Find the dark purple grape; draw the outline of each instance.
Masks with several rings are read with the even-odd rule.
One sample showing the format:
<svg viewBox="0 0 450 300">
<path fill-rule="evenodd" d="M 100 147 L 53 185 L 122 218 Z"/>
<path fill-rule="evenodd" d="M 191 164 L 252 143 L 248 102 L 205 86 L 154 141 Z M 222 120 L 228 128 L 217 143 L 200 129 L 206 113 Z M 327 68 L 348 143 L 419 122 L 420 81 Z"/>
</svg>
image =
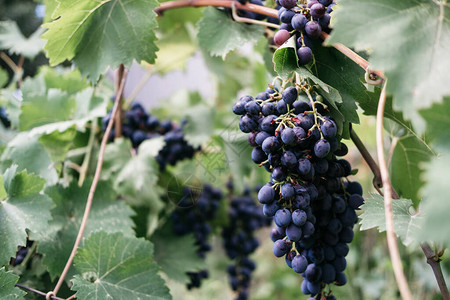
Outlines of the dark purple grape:
<svg viewBox="0 0 450 300">
<path fill-rule="evenodd" d="M 280 190 L 281 194 L 284 199 L 290 199 L 295 196 L 295 192 L 294 188 L 291 183 L 287 183 L 283 185 L 282 185 Z"/>
<path fill-rule="evenodd" d="M 305 256 L 301 255 L 296 255 L 292 261 L 292 269 L 297 273 L 304 273 L 308 265 L 308 262 Z"/>
<path fill-rule="evenodd" d="M 292 28 L 300 32 L 302 32 L 304 29 L 307 22 L 307 18 L 302 14 L 297 14 L 292 18 L 291 23 Z"/>
<path fill-rule="evenodd" d="M 292 86 L 287 88 L 282 92 L 282 96 L 283 100 L 287 105 L 291 105 L 296 101 L 298 96 L 298 92 L 296 88 Z"/>
<path fill-rule="evenodd" d="M 320 139 L 322 140 L 317 141 L 314 146 L 314 154 L 319 158 L 323 158 L 327 156 L 329 154 L 330 150 L 330 145 L 328 141 L 324 139 Z"/>
<path fill-rule="evenodd" d="M 276 201 L 274 201 L 270 204 L 264 204 L 263 207 L 263 214 L 268 217 L 273 217 L 275 214 L 280 208 Z"/>
<path fill-rule="evenodd" d="M 281 240 L 286 236 L 285 229 L 286 228 L 275 226 L 277 227 L 272 228 L 270 235 L 273 242 L 276 242 L 277 240 Z"/>
<path fill-rule="evenodd" d="M 288 245 L 284 240 L 276 240 L 273 246 L 273 252 L 276 257 L 281 257 L 286 254 L 289 250 L 290 247 Z"/>
<path fill-rule="evenodd" d="M 279 0 L 280 5 L 285 8 L 288 9 L 294 8 L 296 5 L 297 4 L 297 0 Z"/>
<path fill-rule="evenodd" d="M 287 167 L 289 169 L 295 169 L 297 165 L 297 159 L 294 153 L 290 151 L 285 151 L 287 152 L 284 152 L 281 158 L 281 162 L 283 166 Z"/>
<path fill-rule="evenodd" d="M 287 227 L 291 222 L 291 214 L 289 210 L 285 208 L 278 210 L 275 214 L 274 220 L 277 226 L 282 227 Z"/>
<path fill-rule="evenodd" d="M 293 103 L 294 110 L 295 109 L 294 113 L 296 114 L 300 114 L 306 111 L 310 111 L 311 110 L 311 106 L 306 102 L 304 101 L 298 100 Z"/>
<path fill-rule="evenodd" d="M 297 138 L 293 129 L 289 127 L 284 129 L 281 132 L 281 138 L 284 144 L 289 145 L 295 144 L 297 142 Z"/>
<path fill-rule="evenodd" d="M 293 17 L 295 14 L 295 12 L 291 10 L 287 10 L 283 12 L 280 17 L 280 21 L 287 24 L 291 24 L 291 21 Z"/>
<path fill-rule="evenodd" d="M 280 144 L 278 140 L 275 136 L 271 136 L 267 138 L 266 138 L 262 144 L 262 149 L 266 154 L 272 153 L 279 149 L 281 145 Z"/>
<path fill-rule="evenodd" d="M 337 132 L 337 127 L 334 121 L 330 120 L 325 120 L 321 125 L 321 130 L 325 138 L 330 139 L 328 138 L 333 138 L 336 136 Z"/>
<path fill-rule="evenodd" d="M 245 133 L 249 133 L 257 129 L 258 125 L 258 123 L 247 115 L 243 115 L 245 116 L 242 116 L 239 122 L 239 127 L 241 131 Z"/>
<path fill-rule="evenodd" d="M 363 203 L 364 205 L 364 200 L 362 196 L 358 194 L 353 194 L 349 197 L 348 202 L 349 206 L 354 209 L 359 209 L 359 208 Z"/>
<path fill-rule="evenodd" d="M 276 106 L 272 103 L 271 102 L 263 104 L 262 109 L 262 113 L 264 116 L 273 115 L 277 113 L 277 111 Z"/>
<path fill-rule="evenodd" d="M 331 3 L 332 5 L 332 0 L 318 0 L 319 3 L 326 7 L 330 5 Z"/>
<path fill-rule="evenodd" d="M 305 65 L 312 61 L 313 58 L 313 54 L 311 49 L 310 48 L 306 46 L 303 46 L 297 50 L 297 53 L 300 65 Z"/>
<path fill-rule="evenodd" d="M 280 115 L 282 114 L 286 114 L 288 112 L 288 108 L 284 100 L 281 100 L 277 102 L 277 110 Z"/>
<path fill-rule="evenodd" d="M 306 131 L 308 131 L 314 124 L 314 115 L 312 114 L 301 114 L 297 116 L 297 117 L 300 123 L 300 127 L 301 127 Z"/>
<path fill-rule="evenodd" d="M 327 13 L 325 13 L 323 17 L 322 17 L 318 20 L 319 24 L 320 25 L 322 29 L 324 29 L 328 28 L 331 20 L 331 16 Z"/>
<path fill-rule="evenodd" d="M 259 147 L 257 147 L 252 150 L 251 157 L 254 163 L 259 164 L 266 160 L 267 160 L 267 156 L 263 150 Z"/>
<path fill-rule="evenodd" d="M 332 264 L 337 272 L 343 272 L 345 269 L 347 265 L 347 263 L 345 257 L 341 256 L 337 256 L 333 262 L 332 263 Z"/>
<path fill-rule="evenodd" d="M 309 264 L 306 269 L 305 272 L 305 278 L 310 282 L 316 282 L 320 281 L 322 274 L 322 269 L 314 264 Z"/>
<path fill-rule="evenodd" d="M 326 8 L 321 4 L 319 3 L 315 3 L 317 4 L 313 4 L 310 9 L 310 13 L 313 18 L 319 18 L 323 17 L 326 12 Z"/>
<path fill-rule="evenodd" d="M 259 115 L 259 114 L 261 111 L 261 107 L 259 103 L 255 101 L 251 101 L 245 104 L 245 109 L 248 114 L 253 115 Z"/>
<path fill-rule="evenodd" d="M 306 223 L 307 219 L 307 215 L 306 214 L 303 210 L 297 209 L 292 213 L 292 222 L 296 225 L 300 227 L 302 226 Z"/>
<path fill-rule="evenodd" d="M 258 195 L 258 201 L 262 204 L 269 204 L 273 202 L 275 197 L 275 193 L 274 189 L 270 186 L 269 185 L 265 185 L 259 190 Z"/>
<path fill-rule="evenodd" d="M 302 229 L 293 224 L 290 224 L 286 229 L 286 234 L 288 239 L 293 242 L 296 242 L 300 240 L 302 236 Z"/>
<path fill-rule="evenodd" d="M 308 36 L 312 38 L 316 38 L 320 37 L 322 30 L 322 29 L 317 21 L 310 21 L 306 23 L 305 27 L 305 31 Z"/>
</svg>

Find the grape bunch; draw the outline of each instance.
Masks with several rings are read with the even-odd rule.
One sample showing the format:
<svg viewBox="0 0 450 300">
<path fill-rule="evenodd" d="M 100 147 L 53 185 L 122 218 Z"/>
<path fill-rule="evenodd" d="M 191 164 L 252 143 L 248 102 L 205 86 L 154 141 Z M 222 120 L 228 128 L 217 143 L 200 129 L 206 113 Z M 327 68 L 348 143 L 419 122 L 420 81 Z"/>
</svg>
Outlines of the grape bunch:
<svg viewBox="0 0 450 300">
<path fill-rule="evenodd" d="M 186 159 L 191 159 L 199 149 L 194 149 L 184 138 L 184 134 L 182 130 L 185 122 L 178 126 L 170 120 L 161 121 L 154 116 L 146 113 L 144 108 L 138 103 L 133 103 L 130 110 L 125 113 L 122 128 L 123 136 L 130 139 L 134 148 L 138 148 L 141 143 L 145 140 L 163 136 L 165 144 L 158 154 L 156 158 L 161 170 L 165 170 L 167 165 L 174 165 L 179 161 Z M 108 123 L 111 118 L 111 112 L 103 118 L 102 123 L 103 130 L 105 130 Z M 113 128 L 108 141 L 114 141 L 115 132 Z"/>
<path fill-rule="evenodd" d="M 208 242 L 208 238 L 211 232 L 211 227 L 209 222 L 215 218 L 222 199 L 222 192 L 218 189 L 214 188 L 209 185 L 204 185 L 201 192 L 196 191 L 188 187 L 183 187 L 183 195 L 178 204 L 178 206 L 171 215 L 171 220 L 173 224 L 173 232 L 177 235 L 185 235 L 191 233 L 193 234 L 196 242 L 198 256 L 204 259 L 207 252 L 211 250 L 211 246 Z M 190 278 L 190 282 L 186 285 L 188 289 L 196 288 L 200 287 L 202 279 L 208 278 L 209 275 L 207 270 L 202 270 L 198 272 L 189 272 L 187 273 Z"/>
<path fill-rule="evenodd" d="M 308 0 L 306 4 L 298 4 L 296 0 L 276 0 L 281 7 L 278 12 L 278 17 L 282 23 L 279 29 L 274 36 L 274 43 L 279 46 L 285 43 L 293 35 L 295 36 L 298 61 L 299 65 L 305 65 L 312 61 L 313 55 L 311 48 L 311 39 L 315 39 L 320 37 L 322 31 L 329 32 L 329 26 L 331 18 L 330 15 L 335 4 L 333 0 Z"/>
<path fill-rule="evenodd" d="M 351 182 L 346 179 L 352 171 L 349 161 L 337 158 L 346 154 L 348 150 L 345 144 L 338 142 L 337 125 L 329 115 L 327 108 L 318 94 L 313 98 L 314 89 L 305 82 L 284 88 L 280 91 L 272 86 L 255 97 L 243 96 L 233 107 L 234 113 L 240 115 L 239 128 L 245 133 L 249 133 L 248 142 L 253 147 L 251 159 L 271 173 L 271 180 L 258 191 L 258 200 L 263 206 L 263 211 L 266 216 L 273 217 L 276 225 L 271 232 L 271 238 L 274 242 L 273 249 L 274 255 L 278 257 L 284 256 L 287 265 L 304 278 L 301 288 L 303 293 L 319 297 L 326 296 L 333 297 L 330 289 L 326 292 L 327 286 L 332 283 L 342 285 L 346 283 L 346 278 L 343 272 L 346 267 L 346 256 L 349 250 L 348 244 L 353 240 L 353 226 L 357 221 L 356 211 L 363 202 L 361 186 L 356 182 Z"/>
<path fill-rule="evenodd" d="M 229 282 L 231 287 L 237 294 L 236 300 L 244 300 L 248 298 L 249 294 L 248 290 L 251 282 L 251 276 L 256 266 L 255 262 L 249 258 L 249 255 L 255 251 L 259 245 L 258 239 L 254 236 L 254 232 L 258 229 L 266 226 L 270 226 L 272 220 L 265 217 L 260 206 L 257 206 L 253 197 L 252 198 L 248 188 L 242 196 L 232 197 L 229 209 L 229 225 L 223 229 L 222 233 L 223 241 L 223 245 L 227 255 L 231 259 L 235 262 L 227 267 L 227 271 L 229 275 Z"/>
</svg>

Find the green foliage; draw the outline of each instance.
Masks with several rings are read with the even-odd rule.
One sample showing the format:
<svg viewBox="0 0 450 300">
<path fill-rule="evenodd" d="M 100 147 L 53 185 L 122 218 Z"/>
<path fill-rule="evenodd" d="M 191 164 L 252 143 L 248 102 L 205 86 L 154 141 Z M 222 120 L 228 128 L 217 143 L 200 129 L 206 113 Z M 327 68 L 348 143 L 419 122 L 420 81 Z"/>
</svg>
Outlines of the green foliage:
<svg viewBox="0 0 450 300">
<path fill-rule="evenodd" d="M 27 294 L 26 293 L 15 286 L 20 277 L 16 275 L 11 271 L 6 272 L 4 267 L 0 269 L 0 298 L 5 300 L 22 299 L 23 299 L 23 296 Z"/>
<path fill-rule="evenodd" d="M 41 193 L 45 184 L 45 180 L 32 174 L 29 174 L 25 171 L 17 172 L 17 165 L 14 165 L 5 171 L 1 178 L 0 193 L 0 226 L 2 239 L 0 239 L 0 266 L 8 265 L 11 257 L 15 257 L 18 245 L 26 246 L 27 235 L 34 240 L 47 232 L 48 228 L 48 222 L 51 217 L 49 211 L 53 204 L 52 200 L 46 195 Z"/>
<path fill-rule="evenodd" d="M 255 25 L 251 25 L 243 23 L 234 22 L 227 14 L 212 7 L 208 7 L 203 12 L 204 16 L 198 23 L 199 32 L 198 33 L 199 45 L 213 56 L 222 56 L 224 59 L 228 52 L 232 51 L 245 44 L 249 43 L 256 44 L 264 32 L 263 28 Z"/>
<path fill-rule="evenodd" d="M 52 198 L 56 206 L 52 211 L 53 219 L 50 221 L 45 235 L 38 245 L 38 252 L 44 255 L 43 263 L 50 274 L 52 279 L 59 275 L 65 264 L 75 241 L 81 222 L 85 207 L 86 201 L 92 181 L 87 179 L 82 187 L 78 187 L 77 183 L 73 181 L 67 188 L 60 185 L 48 187 L 45 192 Z M 115 201 L 117 197 L 110 182 L 100 181 L 95 192 L 95 200 L 92 205 L 89 221 L 85 230 L 84 236 L 88 237 L 91 233 L 101 230 L 108 233 L 113 233 L 120 232 L 127 236 L 134 236 L 133 225 L 131 217 L 134 214 L 132 210 L 122 202 Z M 69 273 L 73 274 L 73 267 Z"/>
<path fill-rule="evenodd" d="M 393 96 L 394 109 L 403 111 L 404 115 L 422 132 L 425 128 L 423 120 L 418 113 L 419 109 L 430 106 L 434 102 L 440 102 L 443 96 L 450 94 L 450 75 L 447 71 L 450 67 L 450 61 L 447 56 L 450 51 L 450 9 L 445 1 L 412 0 L 400 1 L 343 0 L 339 2 L 340 9 L 333 13 L 335 29 L 327 41 L 328 44 L 341 43 L 359 50 L 370 49 L 370 63 L 372 69 L 383 70 L 388 79 L 387 92 Z"/>
<path fill-rule="evenodd" d="M 43 146 L 39 142 L 38 136 L 29 136 L 29 132 L 24 132 L 19 134 L 10 141 L 4 150 L 0 159 L 1 163 L 0 165 L 2 170 L 5 170 L 13 164 L 18 166 L 18 171 L 26 170 L 31 173 L 34 173 L 46 179 L 48 185 L 56 183 L 58 176 L 50 157 Z"/>
<path fill-rule="evenodd" d="M 449 208 L 449 202 L 446 197 L 450 192 L 448 181 L 448 170 L 450 170 L 450 152 L 449 147 L 450 136 L 449 132 L 450 120 L 448 117 L 450 114 L 450 97 L 445 97 L 442 104 L 435 104 L 430 108 L 421 112 L 422 116 L 427 122 L 427 131 L 433 133 L 433 139 L 432 143 L 440 155 L 434 158 L 428 163 L 424 165 L 426 171 L 422 174 L 422 178 L 426 183 L 421 191 L 424 196 L 422 208 L 422 212 L 424 217 L 421 223 L 421 229 L 418 235 L 421 239 L 441 243 L 447 247 L 450 247 L 450 240 L 447 234 L 442 234 L 442 229 L 449 227 L 449 221 L 445 214 Z"/>
<path fill-rule="evenodd" d="M 171 226 L 166 223 L 166 226 L 155 232 L 151 239 L 155 246 L 154 255 L 155 260 L 162 270 L 170 279 L 178 281 L 182 283 L 187 283 L 190 281 L 186 272 L 192 272 L 199 271 L 207 267 L 204 260 L 198 256 L 194 236 L 191 234 L 179 236 L 173 234 Z"/>
<path fill-rule="evenodd" d="M 77 299 L 105 299 L 113 295 L 114 298 L 125 299 L 171 299 L 168 289 L 158 274 L 158 266 L 152 262 L 153 250 L 153 246 L 150 242 L 132 237 L 127 237 L 120 233 L 111 234 L 101 231 L 91 235 L 86 241 L 84 247 L 78 251 L 74 261 L 75 268 L 82 274 L 76 276 L 72 279 L 74 286 L 71 288 L 77 292 Z"/>
<path fill-rule="evenodd" d="M 421 217 L 420 215 L 412 213 L 412 201 L 405 199 L 394 199 L 392 202 L 392 210 L 394 217 L 394 231 L 401 239 L 405 245 L 408 245 L 415 241 L 415 236 L 420 228 L 419 224 Z M 366 230 L 372 228 L 376 228 L 381 232 L 386 231 L 386 223 L 384 205 L 384 198 L 377 194 L 371 194 L 370 196 L 361 207 L 365 212 L 361 215 L 361 230 Z"/>
<path fill-rule="evenodd" d="M 23 35 L 18 26 L 16 22 L 12 21 L 2 21 L 0 24 L 0 49 L 8 49 L 10 54 L 22 55 L 25 57 L 32 59 L 36 57 L 36 55 L 40 53 L 45 42 L 40 38 L 45 29 L 41 28 L 37 29 L 31 36 L 27 38 Z"/>
<path fill-rule="evenodd" d="M 61 0 L 52 15 L 53 21 L 44 26 L 49 29 L 42 37 L 47 40 L 45 49 L 52 65 L 60 64 L 66 59 L 74 61 L 83 75 L 88 77 L 95 82 L 108 67 L 116 68 L 120 63 L 129 67 L 134 60 L 138 62 L 143 61 L 150 63 L 155 62 L 157 48 L 154 43 L 156 39 L 154 31 L 157 25 L 156 16 L 153 10 L 157 5 L 156 0 L 136 0 L 124 2 L 117 0 L 102 1 L 98 0 L 94 1 L 86 0 L 79 1 Z"/>
</svg>

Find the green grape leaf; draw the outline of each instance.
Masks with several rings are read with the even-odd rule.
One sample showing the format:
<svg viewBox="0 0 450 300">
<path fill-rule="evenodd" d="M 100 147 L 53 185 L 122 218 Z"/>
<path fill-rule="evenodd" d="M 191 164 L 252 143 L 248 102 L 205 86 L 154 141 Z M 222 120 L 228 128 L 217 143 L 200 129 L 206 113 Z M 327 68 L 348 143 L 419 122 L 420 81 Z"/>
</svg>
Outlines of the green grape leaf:
<svg viewBox="0 0 450 300">
<path fill-rule="evenodd" d="M 421 229 L 418 235 L 419 239 L 430 241 L 437 243 L 441 243 L 446 247 L 450 247 L 450 239 L 448 234 L 443 234 L 443 228 L 448 228 L 450 224 L 449 220 L 446 214 L 450 208 L 449 202 L 446 197 L 450 192 L 450 188 L 448 182 L 448 171 L 450 168 L 450 135 L 448 129 L 450 125 L 450 97 L 445 97 L 442 104 L 435 104 L 428 109 L 420 112 L 427 122 L 427 132 L 432 132 L 434 140 L 432 141 L 434 148 L 439 154 L 426 164 L 424 164 L 425 171 L 421 178 L 427 181 L 421 191 L 423 198 L 421 205 L 421 211 L 423 215 L 423 222 L 421 222 Z"/>
<path fill-rule="evenodd" d="M 294 35 L 274 52 L 273 59 L 274 69 L 277 74 L 284 79 L 288 79 L 291 75 L 298 67 L 298 59 L 296 51 L 296 40 Z"/>
<path fill-rule="evenodd" d="M 208 7 L 203 10 L 204 15 L 198 24 L 198 38 L 200 47 L 204 49 L 213 56 L 222 56 L 223 58 L 231 51 L 247 43 L 256 44 L 260 38 L 264 35 L 264 28 L 261 26 L 239 23 L 232 20 L 228 14 L 213 7 Z"/>
<path fill-rule="evenodd" d="M 75 94 L 68 94 L 68 92 L 51 88 L 42 94 L 33 92 L 28 84 L 24 84 L 23 101 L 21 108 L 22 112 L 19 117 L 19 126 L 20 130 L 31 130 L 30 134 L 34 135 L 49 134 L 55 131 L 62 132 L 72 127 L 76 128 L 83 131 L 85 124 L 89 121 L 106 114 L 107 100 L 93 95 L 94 89 L 89 87 Z"/>
<path fill-rule="evenodd" d="M 157 231 L 152 235 L 151 240 L 155 246 L 155 251 L 154 258 L 156 262 L 161 268 L 168 278 L 185 284 L 190 282 L 189 276 L 185 273 L 199 271 L 206 268 L 206 265 L 204 259 L 200 258 L 196 252 L 198 248 L 195 244 L 195 237 L 191 234 L 179 236 L 174 234 L 170 224 Z"/>
<path fill-rule="evenodd" d="M 389 131 L 391 137 L 390 162 L 390 173 L 392 183 L 400 197 L 404 198 L 411 199 L 415 207 L 417 208 L 421 199 L 419 192 L 425 181 L 422 177 L 423 172 L 422 163 L 429 161 L 435 154 L 429 145 L 421 138 L 411 131 L 409 131 L 400 125 L 389 120 L 385 120 L 385 129 Z"/>
<path fill-rule="evenodd" d="M 196 148 L 204 143 L 208 141 L 213 133 L 214 126 L 215 114 L 216 110 L 213 108 L 202 104 L 191 106 L 191 107 L 185 111 L 185 115 L 187 122 L 187 126 L 183 127 L 183 132 L 186 134 L 185 137 L 189 144 Z"/>
<path fill-rule="evenodd" d="M 436 157 L 426 164 L 423 178 L 426 178 L 427 182 L 423 188 L 422 193 L 424 198 L 421 203 L 421 213 L 423 217 L 419 224 L 420 230 L 417 235 L 419 240 L 430 241 L 437 243 L 442 243 L 446 247 L 450 247 L 450 237 L 444 230 L 450 226 L 450 220 L 448 217 L 448 212 L 450 209 L 450 203 L 448 200 L 448 196 L 450 193 L 450 188 L 448 178 L 448 171 L 450 168 L 450 152 L 446 146 L 437 158 Z"/>
<path fill-rule="evenodd" d="M 14 139 L 9 142 L 6 148 L 3 152 L 0 159 L 0 164 L 2 172 L 12 164 L 18 164 L 18 171 L 26 170 L 30 173 L 34 173 L 46 179 L 48 185 L 55 184 L 58 179 L 58 175 L 49 155 L 43 146 L 39 142 L 39 136 L 30 136 L 28 132 L 24 132 L 18 134 Z"/>
<path fill-rule="evenodd" d="M 89 83 L 84 79 L 82 78 L 80 73 L 78 69 L 68 71 L 64 69 L 61 70 L 56 68 L 52 68 L 48 66 L 44 66 L 39 69 L 38 76 L 43 78 L 46 89 L 52 88 L 61 90 L 66 92 L 69 94 L 75 94 L 89 87 Z"/>
<path fill-rule="evenodd" d="M 4 69 L 0 68 L 0 88 L 2 88 L 8 81 L 8 74 Z"/>
<path fill-rule="evenodd" d="M 68 119 L 71 114 L 75 109 L 76 105 L 75 99 L 73 97 L 69 97 L 67 93 L 56 89 L 50 89 L 47 94 L 36 96 L 32 96 L 28 94 L 24 94 L 24 99 L 21 108 L 22 112 L 19 117 L 19 129 L 22 131 L 26 131 L 35 127 L 58 122 L 62 122 Z"/>
<path fill-rule="evenodd" d="M 421 216 L 417 214 L 413 214 L 409 211 L 412 209 L 412 201 L 408 199 L 392 199 L 392 208 L 394 219 L 394 231 L 398 237 L 400 237 L 402 241 L 405 245 L 411 245 L 415 240 L 415 235 L 419 228 L 418 222 L 421 218 Z M 370 194 L 369 198 L 365 199 L 365 203 L 360 207 L 364 212 L 360 217 L 361 230 L 365 230 L 373 228 L 377 228 L 381 232 L 386 230 L 384 202 L 384 198 L 377 194 Z"/>
<path fill-rule="evenodd" d="M 55 131 L 50 134 L 40 136 L 39 139 L 40 144 L 44 147 L 53 162 L 60 162 L 64 161 L 68 152 L 72 146 L 77 133 L 75 129 L 71 128 L 63 132 Z"/>
<path fill-rule="evenodd" d="M 449 140 L 450 142 L 450 97 L 445 97 L 442 103 L 436 104 L 425 110 L 420 111 L 420 113 L 427 123 L 427 132 L 433 133 L 433 137 L 436 143 L 446 147 L 450 145 Z"/>
<path fill-rule="evenodd" d="M 77 275 L 72 279 L 73 285 L 72 290 L 76 291 L 77 299 L 87 299 L 91 300 L 112 298 L 123 299 L 171 299 L 169 290 L 166 286 L 164 281 L 158 274 L 159 267 L 152 262 L 153 246 L 150 242 L 140 238 L 123 236 L 121 233 L 109 234 L 105 232 L 98 232 L 91 235 L 86 241 L 83 248 L 79 249 L 74 261 L 75 267 L 82 275 Z"/>
<path fill-rule="evenodd" d="M 42 37 L 47 40 L 45 49 L 52 65 L 62 63 L 65 59 L 73 60 L 83 75 L 89 77 L 92 81 L 96 81 L 100 75 L 109 67 L 116 68 L 120 63 L 130 67 L 133 60 L 138 62 L 145 61 L 152 64 L 155 60 L 157 48 L 155 44 L 156 37 L 153 30 L 157 27 L 156 15 L 153 11 L 158 4 L 156 0 L 133 0 L 124 2 L 120 0 L 94 0 L 81 0 L 77 1 L 61 0 L 52 15 L 53 21 L 44 25 L 48 30 Z"/>
<path fill-rule="evenodd" d="M 17 250 L 17 246 L 26 246 L 27 232 L 32 240 L 38 239 L 39 235 L 44 235 L 48 230 L 48 222 L 51 218 L 50 209 L 54 206 L 52 200 L 46 195 L 41 193 L 44 187 L 45 180 L 32 174 L 28 174 L 25 170 L 19 173 L 17 172 L 18 166 L 14 165 L 1 176 L 0 195 L 0 232 L 2 237 L 0 240 L 0 265 L 5 265 L 9 264 L 10 258 L 15 256 Z"/>
<path fill-rule="evenodd" d="M 41 52 L 44 45 L 44 41 L 40 38 L 42 34 L 45 30 L 42 28 L 38 28 L 32 35 L 27 38 L 22 34 L 16 22 L 12 21 L 0 21 L 0 49 L 8 49 L 10 54 L 14 54 L 21 55 L 28 58 L 33 59 Z"/>
<path fill-rule="evenodd" d="M 414 0 L 396 1 L 382 0 L 378 1 L 364 0 L 344 0 L 339 2 L 339 8 L 333 13 L 334 29 L 326 42 L 329 44 L 342 43 L 359 51 L 369 49 L 370 57 L 369 61 L 372 69 L 383 70 L 388 79 L 387 93 L 393 96 L 393 103 L 394 109 L 403 111 L 406 118 L 411 121 L 421 133 L 424 129 L 424 122 L 418 113 L 419 109 L 429 107 L 432 103 L 441 101 L 442 97 L 450 94 L 450 72 L 450 61 L 447 56 L 450 51 L 450 8 L 445 1 Z"/>
<path fill-rule="evenodd" d="M 130 149 L 132 149 L 131 141 L 127 138 L 116 138 L 113 143 L 108 143 L 106 147 L 105 152 L 101 177 L 104 180 L 112 179 L 116 177 L 126 164 L 132 157 Z"/>
<path fill-rule="evenodd" d="M 49 222 L 48 233 L 40 242 L 38 246 L 38 252 L 44 255 L 43 262 L 50 274 L 52 280 L 61 273 L 73 247 L 80 225 L 92 180 L 85 180 L 82 187 L 78 187 L 77 183 L 74 181 L 66 188 L 60 185 L 48 187 L 45 192 L 54 200 L 56 207 L 52 210 L 53 220 Z M 120 232 L 128 236 L 134 235 L 133 224 L 131 217 L 134 213 L 129 207 L 122 202 L 115 201 L 117 197 L 110 182 L 100 181 L 97 187 L 90 214 L 84 234 L 86 238 L 92 233 L 99 230 L 103 230 L 110 233 Z M 69 273 L 73 274 L 74 270 L 72 267 Z"/>
<path fill-rule="evenodd" d="M 330 47 L 323 47 L 320 42 L 315 41 L 312 47 L 314 55 L 314 63 L 310 68 L 312 73 L 332 87 L 339 91 L 342 98 L 342 103 L 338 105 L 341 112 L 344 116 L 347 122 L 355 123 L 359 123 L 359 118 L 357 112 L 357 107 L 356 102 L 369 102 L 378 101 L 378 94 L 368 91 L 364 85 L 359 79 L 364 76 L 364 71 L 358 65 L 334 48 Z"/>
<path fill-rule="evenodd" d="M 0 269 L 0 299 L 4 300 L 23 299 L 25 298 L 23 298 L 26 294 L 26 292 L 20 289 L 15 287 L 15 285 L 19 279 L 19 276 L 16 275 L 11 271 L 6 272 L 4 267 Z"/>
<path fill-rule="evenodd" d="M 139 147 L 137 155 L 126 162 L 118 174 L 114 181 L 114 186 L 117 192 L 129 203 L 136 205 L 147 205 L 152 207 L 159 212 L 164 206 L 159 198 L 159 194 L 155 188 L 157 184 L 159 171 L 159 166 L 153 154 L 153 149 L 144 145 L 143 147 Z"/>
<path fill-rule="evenodd" d="M 156 44 L 160 50 L 157 58 L 153 67 L 160 73 L 165 73 L 174 70 L 184 69 L 189 58 L 193 56 L 196 50 L 194 27 L 201 17 L 203 12 L 200 9 L 192 7 L 188 7 L 175 10 L 168 10 L 164 12 L 164 18 L 158 18 L 158 36 L 159 38 Z M 183 52 L 179 50 L 183 48 Z"/>
</svg>

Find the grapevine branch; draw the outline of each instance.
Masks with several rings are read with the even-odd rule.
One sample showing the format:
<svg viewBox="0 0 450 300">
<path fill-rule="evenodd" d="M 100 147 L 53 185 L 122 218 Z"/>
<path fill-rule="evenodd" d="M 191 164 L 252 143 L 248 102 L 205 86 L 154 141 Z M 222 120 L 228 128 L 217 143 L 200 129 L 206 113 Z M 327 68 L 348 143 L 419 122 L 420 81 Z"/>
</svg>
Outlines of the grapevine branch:
<svg viewBox="0 0 450 300">
<path fill-rule="evenodd" d="M 385 216 L 386 222 L 386 230 L 388 247 L 393 266 L 396 281 L 403 299 L 412 300 L 412 296 L 403 269 L 403 267 L 394 230 L 394 224 L 392 208 L 392 186 L 390 182 L 389 173 L 384 151 L 383 128 L 383 121 L 386 98 L 386 88 L 387 82 L 385 82 L 380 97 L 377 110 L 376 123 L 377 154 L 380 165 L 380 169 L 382 181 L 384 188 Z"/>
<path fill-rule="evenodd" d="M 121 94 L 118 100 L 118 110 L 115 116 L 115 138 L 120 138 L 122 135 L 122 117 L 123 113 L 122 108 L 122 96 Z M 118 69 L 116 77 L 115 85 L 115 89 L 116 93 L 117 93 L 120 87 L 121 81 L 123 77 L 124 71 L 124 66 L 125 65 L 121 64 Z"/>
<path fill-rule="evenodd" d="M 443 254 L 436 253 L 432 250 L 428 243 L 422 243 L 421 247 L 427 259 L 427 263 L 429 264 L 432 269 L 444 300 L 450 300 L 450 297 L 446 282 L 442 272 L 439 256 Z M 351 128 L 350 132 L 350 136 L 352 140 L 360 152 L 362 156 L 366 162 L 369 166 L 374 175 L 374 185 L 379 179 L 381 183 L 381 175 L 380 170 L 377 164 L 355 132 Z M 392 196 L 393 199 L 399 199 L 399 196 L 391 184 Z M 383 196 L 380 189 L 375 186 L 379 194 Z M 375 178 L 379 178 L 378 180 Z"/>
<path fill-rule="evenodd" d="M 278 11 L 275 9 L 263 6 L 248 3 L 243 5 L 234 0 L 178 0 L 174 1 L 162 2 L 154 11 L 159 16 L 163 15 L 164 11 L 172 9 L 187 7 L 199 7 L 208 6 L 232 8 L 235 7 L 235 9 L 253 12 L 271 17 L 275 17 L 278 18 Z M 377 77 L 381 79 L 379 82 L 384 81 L 384 73 L 377 71 L 371 71 L 369 68 L 369 62 L 347 47 L 339 43 L 331 45 L 336 49 L 360 66 L 369 73 L 369 78 L 375 78 Z M 322 31 L 321 37 L 324 41 L 327 39 L 329 35 Z"/>
<path fill-rule="evenodd" d="M 427 243 L 422 243 L 421 247 L 427 259 L 427 263 L 429 264 L 432 269 L 437 281 L 440 290 L 442 295 L 442 299 L 445 300 L 450 300 L 450 296 L 441 268 L 439 254 L 436 254 Z"/>
<path fill-rule="evenodd" d="M 119 101 L 122 97 L 123 90 L 124 88 L 126 75 L 125 72 L 121 72 L 121 78 L 119 78 L 120 85 L 117 91 L 111 116 L 101 142 L 100 150 L 94 178 L 89 192 L 83 217 L 77 237 L 71 253 L 62 273 L 53 291 L 49 292 L 47 295 L 47 300 L 52 296 L 56 296 L 63 283 L 66 276 L 72 264 L 74 257 L 81 242 L 83 235 L 87 222 L 92 204 L 97 185 L 100 179 L 106 145 L 111 131 L 114 123 L 114 120 L 118 111 L 120 101 Z"/>
<path fill-rule="evenodd" d="M 350 129 L 350 137 L 353 142 L 361 154 L 363 158 L 366 162 L 374 175 L 373 182 L 373 184 L 375 188 L 381 195 L 381 191 L 380 189 L 382 186 L 382 182 L 380 170 L 377 164 L 359 137 L 353 129 Z"/>
<path fill-rule="evenodd" d="M 19 284 L 15 284 L 15 286 L 27 291 L 32 292 L 39 295 L 46 297 L 48 295 L 43 292 L 26 286 Z M 54 296 L 50 296 L 50 299 L 57 300 L 65 300 L 65 299 L 58 297 Z"/>
</svg>

